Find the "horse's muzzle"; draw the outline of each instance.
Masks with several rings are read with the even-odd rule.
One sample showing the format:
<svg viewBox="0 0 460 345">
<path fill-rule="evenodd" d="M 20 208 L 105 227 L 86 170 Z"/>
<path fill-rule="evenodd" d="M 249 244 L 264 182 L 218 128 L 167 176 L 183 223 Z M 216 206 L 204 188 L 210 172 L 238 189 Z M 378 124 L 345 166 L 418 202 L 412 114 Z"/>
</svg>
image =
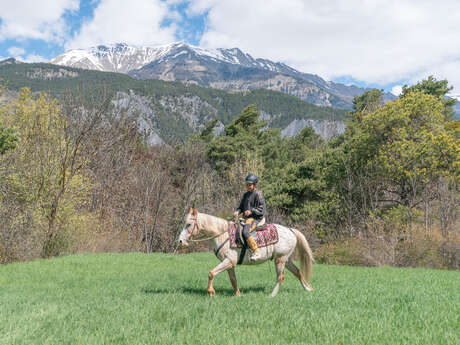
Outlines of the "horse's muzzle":
<svg viewBox="0 0 460 345">
<path fill-rule="evenodd" d="M 180 246 L 185 247 L 189 246 L 189 243 L 185 240 L 179 239 L 178 242 Z"/>
</svg>

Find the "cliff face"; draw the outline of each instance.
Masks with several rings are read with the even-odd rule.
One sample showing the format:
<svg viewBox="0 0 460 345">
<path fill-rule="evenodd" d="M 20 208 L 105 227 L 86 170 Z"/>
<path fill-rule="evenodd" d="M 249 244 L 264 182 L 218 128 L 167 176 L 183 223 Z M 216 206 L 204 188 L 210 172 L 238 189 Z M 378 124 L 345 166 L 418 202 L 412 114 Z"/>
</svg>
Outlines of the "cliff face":
<svg viewBox="0 0 460 345">
<path fill-rule="evenodd" d="M 320 135 L 322 138 L 327 140 L 333 137 L 341 134 L 345 132 L 345 125 L 343 121 L 332 121 L 326 120 L 322 121 L 316 120 L 306 120 L 302 119 L 292 121 L 286 128 L 282 129 L 281 133 L 283 136 L 290 137 L 294 136 L 301 132 L 301 130 L 307 126 L 312 127 L 316 134 Z"/>
<path fill-rule="evenodd" d="M 266 79 L 255 80 L 242 78 L 224 81 L 211 82 L 209 86 L 214 88 L 228 90 L 245 90 L 266 89 L 281 92 L 295 96 L 307 102 L 322 106 L 328 106 L 342 108 L 346 109 L 350 108 L 350 102 L 352 102 L 352 98 L 347 97 L 343 98 L 328 92 L 314 84 L 299 80 L 291 76 L 279 74 L 276 74 Z"/>
<path fill-rule="evenodd" d="M 139 95 L 131 91 L 130 93 L 118 92 L 113 104 L 118 108 L 125 110 L 136 119 L 140 131 L 145 133 L 148 143 L 152 145 L 163 144 L 165 141 L 160 137 L 165 134 L 163 123 L 164 119 L 162 114 L 166 113 L 173 117 L 166 121 L 175 121 L 181 124 L 191 132 L 196 132 L 202 130 L 207 122 L 208 122 L 218 117 L 218 110 L 208 103 L 196 96 L 168 96 L 162 97 L 156 101 L 151 98 Z M 291 137 L 297 135 L 301 130 L 307 126 L 311 126 L 318 135 L 327 140 L 344 132 L 345 128 L 344 122 L 339 120 L 335 121 L 331 120 L 296 119 L 288 124 L 281 132 L 282 136 Z M 272 119 L 279 117 L 262 109 L 259 119 L 267 122 L 267 127 L 271 127 Z M 224 130 L 224 124 L 220 121 L 218 121 L 214 130 L 215 135 L 219 135 Z"/>
</svg>

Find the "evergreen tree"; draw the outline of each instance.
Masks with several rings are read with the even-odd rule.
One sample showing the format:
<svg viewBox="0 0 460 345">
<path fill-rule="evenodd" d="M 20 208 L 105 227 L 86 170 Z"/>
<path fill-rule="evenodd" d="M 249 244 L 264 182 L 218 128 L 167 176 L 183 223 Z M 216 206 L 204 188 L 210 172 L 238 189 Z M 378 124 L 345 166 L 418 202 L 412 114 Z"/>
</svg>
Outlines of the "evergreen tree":
<svg viewBox="0 0 460 345">
<path fill-rule="evenodd" d="M 383 90 L 373 89 L 366 92 L 359 96 L 355 96 L 353 102 L 353 109 L 355 110 L 352 112 L 356 114 L 359 113 L 363 114 L 367 113 L 371 113 L 375 111 L 379 107 L 383 105 Z"/>
<path fill-rule="evenodd" d="M 208 155 L 211 161 L 219 172 L 224 173 L 236 161 L 237 157 L 244 157 L 249 153 L 256 155 L 260 154 L 261 146 L 265 144 L 263 140 L 264 136 L 261 130 L 266 124 L 258 119 L 259 114 L 258 110 L 253 104 L 243 109 L 239 117 L 238 117 L 225 127 L 224 135 L 219 137 L 208 146 Z"/>
</svg>

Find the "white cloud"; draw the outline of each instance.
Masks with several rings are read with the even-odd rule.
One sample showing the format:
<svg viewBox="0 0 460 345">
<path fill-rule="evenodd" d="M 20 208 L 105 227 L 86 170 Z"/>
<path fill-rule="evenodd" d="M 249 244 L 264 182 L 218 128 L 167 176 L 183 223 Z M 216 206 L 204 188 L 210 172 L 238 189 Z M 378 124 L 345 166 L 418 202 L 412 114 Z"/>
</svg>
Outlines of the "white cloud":
<svg viewBox="0 0 460 345">
<path fill-rule="evenodd" d="M 10 55 L 14 57 L 23 55 L 25 52 L 26 51 L 22 48 L 13 46 L 14 47 L 11 47 L 7 50 Z"/>
<path fill-rule="evenodd" d="M 42 56 L 34 54 L 30 54 L 25 57 L 25 58 L 19 60 L 29 63 L 44 62 L 48 62 L 49 59 L 47 59 Z"/>
<path fill-rule="evenodd" d="M 65 45 L 66 49 L 77 48 L 88 48 L 95 45 L 102 44 L 122 42 L 134 45 L 154 45 L 168 43 L 176 40 L 174 35 L 176 28 L 174 25 L 167 27 L 161 27 L 162 20 L 170 18 L 177 18 L 177 14 L 169 10 L 167 3 L 159 0 L 102 0 L 94 11 L 94 18 L 83 24 L 78 34 Z"/>
<path fill-rule="evenodd" d="M 356 80 L 383 85 L 397 81 L 418 80 L 430 74 L 448 79 L 460 91 L 460 51 L 457 44 L 460 40 L 458 25 L 460 21 L 460 3 L 456 0 L 444 0 L 441 5 L 430 0 L 413 1 L 409 0 L 329 0 L 292 0 L 288 1 L 274 0 L 192 0 L 189 4 L 188 14 L 199 14 L 208 11 L 208 20 L 206 29 L 200 44 L 206 47 L 239 47 L 256 57 L 262 57 L 285 62 L 302 71 L 317 74 L 329 79 L 345 76 L 350 76 Z"/>
<path fill-rule="evenodd" d="M 49 60 L 47 59 L 46 59 L 42 56 L 35 54 L 26 54 L 26 51 L 22 48 L 14 46 L 10 47 L 7 51 L 10 55 L 10 56 L 20 61 L 31 63 L 38 62 L 46 62 Z M 5 58 L 0 57 L 0 61 L 4 59 Z"/>
<path fill-rule="evenodd" d="M 222 0 L 191 0 L 190 2 L 189 0 L 189 5 L 187 8 L 187 14 L 190 15 L 200 15 L 202 14 L 211 8 L 213 8 Z"/>
<path fill-rule="evenodd" d="M 304 72 L 317 74 L 327 79 L 346 77 L 365 82 L 382 85 L 412 83 L 432 75 L 439 79 L 447 79 L 455 88 L 452 93 L 460 94 L 460 50 L 457 43 L 460 39 L 458 24 L 460 20 L 460 3 L 456 0 L 444 0 L 441 5 L 431 0 L 288 0 L 90 0 L 96 7 L 92 18 L 87 20 L 73 37 L 69 37 L 69 24 L 65 23 L 63 15 L 68 11 L 78 11 L 80 0 L 0 0 L 0 41 L 7 39 L 16 40 L 15 47 L 10 48 L 9 54 L 31 59 L 40 57 L 18 50 L 22 40 L 29 38 L 64 45 L 66 49 L 75 48 L 86 48 L 99 44 L 122 42 L 135 45 L 154 45 L 168 43 L 175 40 L 177 35 L 190 38 L 193 34 L 187 25 L 182 26 L 184 19 L 176 6 L 187 2 L 186 16 L 191 16 L 207 14 L 206 26 L 200 44 L 203 48 L 238 47 L 254 56 L 284 62 Z M 173 25 L 162 27 L 164 20 L 172 21 Z"/>
<path fill-rule="evenodd" d="M 66 35 L 68 28 L 62 17 L 66 11 L 76 11 L 79 7 L 79 0 L 17 0 L 13 1 L 0 1 L 0 17 L 1 21 L 0 28 L 0 41 L 7 39 L 14 39 L 18 40 L 29 39 L 37 39 L 49 42 L 62 42 Z"/>
<path fill-rule="evenodd" d="M 20 61 L 29 63 L 42 62 L 46 62 L 49 60 L 42 56 L 35 54 L 26 54 L 26 52 L 24 49 L 17 47 L 12 47 L 8 49 L 8 52 L 11 56 Z M 5 58 L 0 57 L 0 61 L 4 60 Z"/>
<path fill-rule="evenodd" d="M 394 86 L 391 90 L 391 93 L 396 96 L 399 96 L 402 92 L 402 85 L 398 85 Z"/>
</svg>

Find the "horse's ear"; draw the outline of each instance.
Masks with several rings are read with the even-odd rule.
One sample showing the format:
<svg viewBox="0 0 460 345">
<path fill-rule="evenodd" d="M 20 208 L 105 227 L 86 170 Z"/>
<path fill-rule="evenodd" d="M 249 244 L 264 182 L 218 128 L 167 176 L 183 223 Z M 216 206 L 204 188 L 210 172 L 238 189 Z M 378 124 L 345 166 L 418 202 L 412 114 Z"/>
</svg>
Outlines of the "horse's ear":
<svg viewBox="0 0 460 345">
<path fill-rule="evenodd" d="M 197 215 L 197 211 L 196 208 L 193 208 L 193 214 L 196 218 Z"/>
<path fill-rule="evenodd" d="M 194 208 L 190 207 L 189 212 L 191 215 L 193 213 L 193 209 Z"/>
</svg>

